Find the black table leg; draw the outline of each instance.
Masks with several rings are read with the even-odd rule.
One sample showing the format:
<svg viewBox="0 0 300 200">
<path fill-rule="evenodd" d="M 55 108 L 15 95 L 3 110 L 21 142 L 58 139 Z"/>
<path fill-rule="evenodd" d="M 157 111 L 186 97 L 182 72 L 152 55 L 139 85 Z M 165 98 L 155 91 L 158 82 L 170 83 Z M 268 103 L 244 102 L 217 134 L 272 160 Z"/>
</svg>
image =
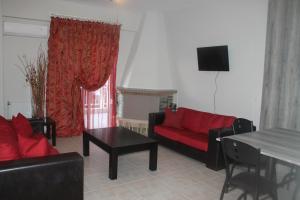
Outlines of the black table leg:
<svg viewBox="0 0 300 200">
<path fill-rule="evenodd" d="M 112 150 L 112 151 L 109 155 L 109 177 L 112 181 L 113 180 L 117 179 L 117 175 L 118 163 L 118 156 L 117 152 Z"/>
<path fill-rule="evenodd" d="M 46 127 L 46 136 L 49 140 L 51 138 L 50 131 L 51 133 L 51 129 L 50 124 L 47 124 Z M 43 126 L 43 128 L 44 128 L 44 127 Z"/>
<path fill-rule="evenodd" d="M 55 146 L 56 146 L 56 125 L 54 122 L 52 126 L 52 132 L 51 130 L 52 136 L 51 134 L 52 141 L 52 145 Z"/>
<path fill-rule="evenodd" d="M 83 133 L 83 155 L 85 156 L 89 156 L 89 142 L 88 135 L 85 133 Z"/>
<path fill-rule="evenodd" d="M 149 162 L 149 168 L 152 172 L 153 171 L 157 170 L 157 151 L 158 145 L 156 144 L 152 144 L 150 149 Z"/>
<path fill-rule="evenodd" d="M 298 166 L 297 165 L 296 172 L 296 186 L 294 191 L 293 194 L 292 200 L 296 200 L 299 199 L 300 195 L 300 170 Z"/>
</svg>

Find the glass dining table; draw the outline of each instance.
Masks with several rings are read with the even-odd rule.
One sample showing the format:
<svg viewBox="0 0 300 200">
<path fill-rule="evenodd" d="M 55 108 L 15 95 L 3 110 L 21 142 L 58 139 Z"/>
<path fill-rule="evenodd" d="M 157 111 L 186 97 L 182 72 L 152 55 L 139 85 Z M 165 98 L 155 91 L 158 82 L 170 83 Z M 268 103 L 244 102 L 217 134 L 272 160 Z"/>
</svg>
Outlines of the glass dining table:
<svg viewBox="0 0 300 200">
<path fill-rule="evenodd" d="M 263 130 L 241 134 L 233 135 L 225 137 L 230 138 L 250 145 L 261 150 L 261 154 L 267 156 L 271 158 L 271 162 L 270 166 L 274 166 L 275 161 L 278 160 L 283 161 L 292 165 L 296 167 L 300 167 L 300 132 L 292 130 L 285 129 L 279 128 L 273 128 L 271 129 Z M 300 182 L 300 170 L 297 170 L 296 187 L 293 195 L 293 199 L 297 199 L 300 198 Z M 270 168 L 271 171 L 273 168 Z"/>
</svg>

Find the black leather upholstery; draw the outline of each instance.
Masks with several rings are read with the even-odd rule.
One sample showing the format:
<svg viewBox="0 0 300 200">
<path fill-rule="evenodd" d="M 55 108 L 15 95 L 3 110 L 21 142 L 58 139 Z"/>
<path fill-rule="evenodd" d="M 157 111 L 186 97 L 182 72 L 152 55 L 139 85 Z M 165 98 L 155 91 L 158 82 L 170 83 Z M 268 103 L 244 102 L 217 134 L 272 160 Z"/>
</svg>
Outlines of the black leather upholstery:
<svg viewBox="0 0 300 200">
<path fill-rule="evenodd" d="M 164 112 L 160 112 L 156 113 L 149 113 L 148 126 L 148 136 L 151 138 L 155 138 L 154 126 L 157 125 L 162 124 L 164 120 L 165 116 Z"/>
<path fill-rule="evenodd" d="M 83 158 L 77 153 L 66 153 L 59 155 L 27 159 L 23 159 L 15 161 L 10 161 L 0 162 L 0 199 L 3 200 L 83 200 Z"/>
<path fill-rule="evenodd" d="M 237 118 L 233 123 L 232 127 L 233 127 L 234 134 L 239 134 L 248 132 L 252 132 L 256 130 L 256 127 L 254 126 L 252 121 L 242 118 Z"/>
</svg>

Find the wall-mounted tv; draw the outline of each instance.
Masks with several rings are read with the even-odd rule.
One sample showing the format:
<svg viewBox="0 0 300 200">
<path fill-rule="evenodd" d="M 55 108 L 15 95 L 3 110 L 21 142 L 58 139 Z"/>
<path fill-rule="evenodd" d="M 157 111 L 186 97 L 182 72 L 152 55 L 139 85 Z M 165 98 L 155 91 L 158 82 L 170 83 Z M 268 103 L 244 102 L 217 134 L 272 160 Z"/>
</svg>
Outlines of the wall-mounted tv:
<svg viewBox="0 0 300 200">
<path fill-rule="evenodd" d="M 198 67 L 199 71 L 229 71 L 229 66 L 228 51 L 228 47 L 227 45 L 225 46 L 219 46 L 205 47 L 197 48 L 198 63 Z"/>
</svg>

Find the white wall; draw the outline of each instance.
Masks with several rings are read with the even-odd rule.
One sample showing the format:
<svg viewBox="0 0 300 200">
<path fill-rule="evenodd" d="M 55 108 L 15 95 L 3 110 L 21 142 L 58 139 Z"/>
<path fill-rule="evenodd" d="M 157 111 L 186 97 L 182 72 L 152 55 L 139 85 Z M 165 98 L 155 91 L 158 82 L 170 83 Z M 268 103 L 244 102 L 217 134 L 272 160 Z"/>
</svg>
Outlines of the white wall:
<svg viewBox="0 0 300 200">
<path fill-rule="evenodd" d="M 151 11 L 146 13 L 141 23 L 140 28 L 139 34 L 136 47 L 132 50 L 132 54 L 131 59 L 126 67 L 126 72 L 122 84 L 127 87 L 134 88 L 157 89 L 174 89 L 170 70 L 169 52 L 168 51 L 166 30 L 164 22 L 164 17 L 162 13 L 156 12 Z"/>
<path fill-rule="evenodd" d="M 31 94 L 30 89 L 25 81 L 25 78 L 23 74 L 20 69 L 22 66 L 18 56 L 28 55 L 28 59 L 32 59 L 36 58 L 39 46 L 42 45 L 44 48 L 47 47 L 47 39 L 45 38 L 16 37 L 14 36 L 4 36 L 3 46 L 4 50 L 3 54 L 4 68 L 4 78 L 3 76 L 4 84 L 4 102 L 6 102 L 5 110 L 5 114 L 7 117 L 11 117 L 11 115 L 20 112 L 29 117 L 31 116 Z M 9 106 L 8 107 L 7 102 L 9 102 Z"/>
<path fill-rule="evenodd" d="M 75 3 L 53 0 L 54 1 L 38 0 L 2 0 L 3 4 L 3 16 L 11 16 L 3 18 L 7 20 L 33 24 L 40 23 L 49 25 L 50 18 L 51 14 L 74 16 L 91 19 L 99 19 L 110 22 L 116 22 L 117 18 L 122 25 L 120 48 L 120 54 L 119 59 L 118 72 L 122 72 L 122 67 L 126 61 L 128 54 L 126 49 L 131 47 L 132 39 L 135 35 L 140 22 L 140 14 L 120 11 L 114 8 L 105 8 L 83 5 Z M 20 63 L 18 56 L 26 55 L 30 59 L 34 59 L 36 56 L 38 47 L 42 44 L 47 50 L 47 38 L 37 38 L 20 36 L 4 35 L 3 51 L 4 59 L 4 76 L 2 80 L 4 88 L 4 97 L 2 98 L 5 103 L 10 102 L 12 106 L 5 106 L 5 112 L 6 117 L 11 117 L 11 115 L 17 112 L 21 112 L 28 116 L 31 116 L 31 100 L 29 87 L 24 80 L 24 76 L 16 66 Z M 22 20 L 17 18 L 28 18 L 28 20 Z M 120 77 L 120 73 L 118 73 L 116 77 Z"/>
<path fill-rule="evenodd" d="M 0 26 L 0 115 L 4 115 L 4 105 L 3 88 L 3 83 L 4 85 L 3 78 L 3 62 L 2 51 L 3 53 L 2 48 L 2 43 L 3 37 L 1 33 L 2 33 L 2 27 L 4 26 Z M 0 1 L 0 22 L 2 22 L 2 1 Z"/>
<path fill-rule="evenodd" d="M 218 80 L 217 107 L 215 112 L 252 119 L 258 126 L 260 110 L 263 72 L 267 13 L 267 0 L 229 0 L 225 1 L 213 0 L 199 0 L 199 5 L 188 9 L 168 12 L 164 17 L 161 13 L 149 12 L 145 14 L 130 12 L 125 10 L 94 6 L 56 0 L 49 1 L 45 0 L 2 0 L 3 6 L 3 15 L 41 20 L 49 20 L 50 13 L 74 16 L 85 18 L 115 21 L 118 14 L 118 20 L 122 25 L 119 60 L 117 68 L 117 85 L 136 88 L 163 89 L 179 89 L 178 97 L 179 105 L 212 112 L 213 108 L 213 94 L 215 89 L 214 80 L 216 72 L 201 72 L 197 70 L 197 64 L 196 47 L 229 44 L 230 64 L 230 72 L 221 72 Z M 4 36 L 4 59 L 6 72 L 4 82 L 4 102 L 9 100 L 30 102 L 30 95 L 21 76 L 14 65 L 18 63 L 17 56 L 27 53 L 29 57 L 36 55 L 36 49 L 40 43 L 46 43 L 47 39 L 28 38 L 20 37 Z M 2 99 L 0 90 L 0 105 Z"/>
<path fill-rule="evenodd" d="M 49 24 L 51 14 L 74 16 L 90 19 L 99 19 L 110 22 L 116 22 L 117 19 L 122 25 L 119 57 L 117 69 L 117 86 L 137 87 L 138 88 L 144 87 L 153 89 L 158 88 L 170 88 L 170 79 L 167 83 L 161 78 L 154 81 L 152 79 L 158 77 L 163 77 L 169 75 L 167 70 L 162 70 L 158 67 L 152 66 L 152 73 L 149 77 L 147 73 L 150 64 L 138 62 L 140 64 L 134 64 L 136 59 L 141 60 L 147 56 L 142 57 L 139 55 L 132 54 L 132 46 L 137 47 L 141 50 L 149 49 L 148 56 L 154 55 L 159 58 L 159 49 L 157 43 L 155 48 L 148 48 L 149 43 L 142 42 L 149 40 L 152 42 L 163 43 L 165 49 L 161 55 L 166 55 L 165 29 L 162 28 L 163 26 L 158 18 L 162 17 L 159 13 L 150 15 L 155 19 L 149 25 L 156 35 L 163 35 L 162 39 L 155 37 L 154 39 L 145 31 L 141 33 L 145 26 L 142 13 L 131 12 L 117 8 L 112 8 L 88 5 L 58 0 L 2 0 L 3 4 L 3 16 L 12 16 L 5 19 L 21 21 L 13 17 L 26 18 L 30 19 L 25 23 L 33 23 L 37 20 L 45 20 L 43 23 Z M 47 38 L 34 38 L 6 35 L 4 37 L 4 74 L 5 78 L 0 80 L 4 82 L 4 98 L 0 98 L 5 102 L 9 101 L 14 105 L 9 109 L 6 105 L 5 112 L 7 117 L 15 112 L 20 111 L 30 116 L 30 92 L 28 86 L 24 83 L 24 78 L 16 66 L 19 62 L 17 57 L 24 54 L 31 58 L 35 57 L 40 43 L 47 47 Z M 168 57 L 156 59 L 155 65 L 162 66 L 166 66 Z M 128 77 L 127 69 L 134 69 L 134 75 Z M 125 85 L 121 82 L 122 79 L 127 80 L 129 84 Z M 140 42 L 139 37 L 143 38 L 141 45 Z M 131 67 L 132 63 L 136 66 Z M 158 32 L 165 31 L 161 34 Z M 143 84 L 145 82 L 148 84 Z"/>
<path fill-rule="evenodd" d="M 208 72 L 198 71 L 197 66 L 197 57 L 196 48 L 205 46 L 224 45 L 229 45 L 230 72 L 221 72 L 218 79 L 218 91 L 216 97 L 216 113 L 238 116 L 254 120 L 255 125 L 259 126 L 262 89 L 266 35 L 267 13 L 268 0 L 229 0 L 225 1 L 211 0 L 199 0 L 199 6 L 189 9 L 178 11 L 170 12 L 166 14 L 166 20 L 171 58 L 173 69 L 173 74 L 176 84 L 175 86 L 179 92 L 178 97 L 179 105 L 206 111 L 213 112 L 213 94 L 215 90 L 214 78 L 217 72 Z"/>
</svg>

